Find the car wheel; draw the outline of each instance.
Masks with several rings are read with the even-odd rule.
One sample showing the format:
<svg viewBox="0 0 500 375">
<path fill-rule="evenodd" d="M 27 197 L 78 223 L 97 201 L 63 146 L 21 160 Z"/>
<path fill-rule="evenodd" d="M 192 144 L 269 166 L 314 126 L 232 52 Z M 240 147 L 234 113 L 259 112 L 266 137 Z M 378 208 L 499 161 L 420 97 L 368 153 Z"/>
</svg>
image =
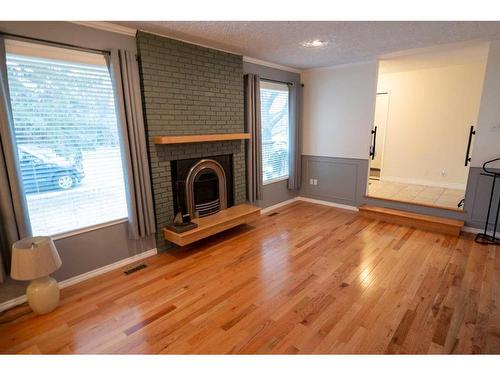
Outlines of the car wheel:
<svg viewBox="0 0 500 375">
<path fill-rule="evenodd" d="M 73 187 L 74 183 L 74 181 L 73 177 L 69 174 L 62 174 L 55 177 L 55 182 L 58 188 L 63 190 L 67 190 Z"/>
</svg>

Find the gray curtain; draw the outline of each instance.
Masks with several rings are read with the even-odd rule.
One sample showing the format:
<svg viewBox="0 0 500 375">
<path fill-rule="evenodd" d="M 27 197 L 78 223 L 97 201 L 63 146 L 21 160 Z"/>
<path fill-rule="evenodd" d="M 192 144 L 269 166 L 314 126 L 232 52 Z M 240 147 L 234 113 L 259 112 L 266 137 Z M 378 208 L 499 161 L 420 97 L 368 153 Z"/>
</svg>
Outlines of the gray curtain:
<svg viewBox="0 0 500 375">
<path fill-rule="evenodd" d="M 4 277 L 4 270 L 9 274 L 11 247 L 12 243 L 23 237 L 30 236 L 31 232 L 26 199 L 21 183 L 17 149 L 15 139 L 8 83 L 5 47 L 4 38 L 0 37 L 0 232 L 0 265 L 4 265 L 0 270 L 0 283 Z"/>
<path fill-rule="evenodd" d="M 301 85 L 294 83 L 289 86 L 289 121 L 290 127 L 289 140 L 290 144 L 289 147 L 289 170 L 288 189 L 294 189 L 292 190 L 300 189 L 301 183 L 301 170 L 302 138 L 300 122 L 300 111 Z"/>
<path fill-rule="evenodd" d="M 130 238 L 137 239 L 145 237 L 155 233 L 155 221 L 151 187 L 151 182 L 147 152 L 146 136 L 142 106 L 138 66 L 135 54 L 129 51 L 121 50 L 112 50 L 107 59 L 115 94 L 115 103 L 121 137 L 122 153 L 124 157 L 124 166 L 127 191 L 127 199 L 129 219 Z"/>
<path fill-rule="evenodd" d="M 246 132 L 251 134 L 251 138 L 247 143 L 247 191 L 248 199 L 251 203 L 262 199 L 262 187 L 263 183 L 262 170 L 261 131 L 260 91 L 260 76 L 253 74 L 246 74 L 244 77 L 244 90 L 245 126 Z"/>
</svg>

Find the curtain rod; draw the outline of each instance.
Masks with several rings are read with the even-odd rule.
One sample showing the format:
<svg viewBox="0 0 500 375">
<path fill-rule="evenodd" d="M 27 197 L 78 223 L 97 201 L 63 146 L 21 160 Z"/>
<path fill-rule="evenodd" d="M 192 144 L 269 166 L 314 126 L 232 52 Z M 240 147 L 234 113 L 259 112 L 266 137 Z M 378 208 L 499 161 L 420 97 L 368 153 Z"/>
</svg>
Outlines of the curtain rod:
<svg viewBox="0 0 500 375">
<path fill-rule="evenodd" d="M 292 85 L 295 83 L 291 82 L 283 81 L 271 79 L 261 77 L 260 79 L 263 81 L 266 81 L 271 82 L 284 84 L 288 85 Z"/>
<path fill-rule="evenodd" d="M 110 54 L 111 51 L 98 49 L 83 47 L 76 45 L 67 43 L 57 42 L 39 38 L 29 37 L 21 35 L 10 33 L 0 32 L 0 35 L 17 39 L 25 39 L 23 40 L 33 41 L 45 44 L 53 45 L 57 46 L 61 46 L 73 49 L 87 52 L 91 52 L 103 54 Z"/>
<path fill-rule="evenodd" d="M 294 82 L 290 82 L 277 80 L 265 78 L 263 78 L 261 76 L 260 80 L 265 81 L 284 84 L 291 86 L 295 84 Z M 298 84 L 302 87 L 304 87 L 304 84 L 296 83 Z"/>
</svg>

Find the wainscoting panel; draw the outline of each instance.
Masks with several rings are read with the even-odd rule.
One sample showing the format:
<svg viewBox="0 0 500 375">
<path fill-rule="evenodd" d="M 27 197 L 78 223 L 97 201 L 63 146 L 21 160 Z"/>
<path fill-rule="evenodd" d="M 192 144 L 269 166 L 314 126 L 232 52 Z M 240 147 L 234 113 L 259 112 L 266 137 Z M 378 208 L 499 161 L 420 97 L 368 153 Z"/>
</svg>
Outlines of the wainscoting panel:
<svg viewBox="0 0 500 375">
<path fill-rule="evenodd" d="M 366 187 L 368 164 L 368 160 L 359 159 L 339 158 L 304 155 L 302 157 L 302 181 L 301 196 L 319 199 L 348 205 L 357 206 L 360 198 L 364 194 Z M 311 179 L 317 181 L 317 184 L 311 184 Z"/>
<path fill-rule="evenodd" d="M 465 205 L 465 210 L 470 213 L 468 220 L 468 225 L 472 227 L 484 228 L 492 184 L 492 177 L 481 176 L 482 168 L 472 167 L 470 170 Z M 500 181 L 497 181 L 493 197 L 492 212 L 490 213 L 489 228 L 492 231 L 494 223 L 496 211 L 500 197 Z"/>
</svg>

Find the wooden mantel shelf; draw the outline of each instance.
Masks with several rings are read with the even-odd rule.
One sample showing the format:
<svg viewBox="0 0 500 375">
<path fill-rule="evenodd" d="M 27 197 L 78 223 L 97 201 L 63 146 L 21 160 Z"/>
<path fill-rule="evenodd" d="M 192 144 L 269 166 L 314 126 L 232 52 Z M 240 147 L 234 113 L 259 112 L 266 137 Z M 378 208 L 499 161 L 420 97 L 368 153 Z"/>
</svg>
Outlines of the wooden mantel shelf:
<svg viewBox="0 0 500 375">
<path fill-rule="evenodd" d="M 159 136 L 154 138 L 154 144 L 177 144 L 188 143 L 211 142 L 218 141 L 237 140 L 250 139 L 251 135 L 248 133 L 227 133 L 223 134 L 212 134 L 190 135 L 168 136 Z"/>
<path fill-rule="evenodd" d="M 165 228 L 163 230 L 164 238 L 180 246 L 183 246 L 223 231 L 248 222 L 257 219 L 260 215 L 260 208 L 247 204 L 239 204 L 209 216 L 191 220 L 199 225 L 197 228 L 181 233 L 174 232 Z"/>
</svg>

